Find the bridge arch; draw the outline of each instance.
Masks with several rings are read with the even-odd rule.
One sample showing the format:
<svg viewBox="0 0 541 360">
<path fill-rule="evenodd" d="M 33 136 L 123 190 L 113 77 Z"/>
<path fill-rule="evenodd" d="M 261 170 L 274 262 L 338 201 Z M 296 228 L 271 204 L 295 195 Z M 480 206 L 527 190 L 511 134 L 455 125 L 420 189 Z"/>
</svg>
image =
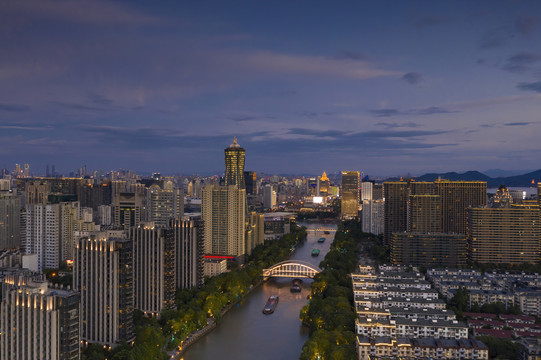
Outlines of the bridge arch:
<svg viewBox="0 0 541 360">
<path fill-rule="evenodd" d="M 264 281 L 271 277 L 282 277 L 305 278 L 313 278 L 317 274 L 323 270 L 307 262 L 298 260 L 287 260 L 276 264 L 267 269 L 263 269 L 263 275 Z"/>
</svg>

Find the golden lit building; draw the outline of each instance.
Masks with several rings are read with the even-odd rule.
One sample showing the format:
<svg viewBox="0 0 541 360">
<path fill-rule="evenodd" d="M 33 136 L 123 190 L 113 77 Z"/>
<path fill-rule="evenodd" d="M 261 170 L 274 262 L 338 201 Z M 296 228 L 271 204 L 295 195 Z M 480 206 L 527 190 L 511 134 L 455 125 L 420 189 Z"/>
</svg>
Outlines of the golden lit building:
<svg viewBox="0 0 541 360">
<path fill-rule="evenodd" d="M 358 216 L 359 200 L 359 171 L 342 171 L 341 174 L 342 191 L 341 196 L 341 216 L 344 218 L 355 218 Z"/>
<path fill-rule="evenodd" d="M 330 181 L 325 172 L 324 170 L 323 173 L 319 179 L 318 188 L 318 196 L 328 196 L 330 191 Z"/>
<path fill-rule="evenodd" d="M 225 175 L 225 186 L 233 185 L 240 189 L 245 189 L 244 171 L 245 161 L 245 149 L 240 146 L 237 142 L 237 138 L 235 137 L 232 144 L 228 148 L 224 149 L 225 155 L 225 164 L 226 168 Z"/>
<path fill-rule="evenodd" d="M 487 183 L 483 181 L 460 181 L 438 180 L 435 183 L 435 194 L 440 196 L 441 200 L 442 216 L 442 233 L 455 233 L 466 234 L 466 209 L 470 207 L 479 207 L 486 206 L 487 202 Z"/>
<path fill-rule="evenodd" d="M 468 244 L 468 257 L 471 262 L 508 264 L 539 263 L 540 252 L 541 230 L 539 210 L 539 205 L 514 205 L 508 208 L 471 208 L 467 210 L 468 218 L 467 240 Z"/>
</svg>

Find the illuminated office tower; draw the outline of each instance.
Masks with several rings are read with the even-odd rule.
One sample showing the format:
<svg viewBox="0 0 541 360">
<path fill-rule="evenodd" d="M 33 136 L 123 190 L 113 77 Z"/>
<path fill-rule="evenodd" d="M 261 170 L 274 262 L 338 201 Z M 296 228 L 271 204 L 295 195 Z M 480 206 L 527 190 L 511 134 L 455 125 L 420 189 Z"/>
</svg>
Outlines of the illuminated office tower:
<svg viewBox="0 0 541 360">
<path fill-rule="evenodd" d="M 407 231 L 408 217 L 407 218 L 408 188 L 408 182 L 398 181 L 400 182 L 384 182 L 383 186 L 384 206 L 385 209 L 384 214 L 384 237 L 383 239 L 386 244 L 390 244 L 392 237 L 392 233 L 398 233 Z"/>
<path fill-rule="evenodd" d="M 437 180 L 435 183 L 435 194 L 440 196 L 441 200 L 442 218 L 442 233 L 455 233 L 466 234 L 466 209 L 469 207 L 482 207 L 487 205 L 487 197 L 486 193 L 487 187 L 487 183 L 483 181 L 459 181 Z"/>
<path fill-rule="evenodd" d="M 124 341 L 129 342 L 135 338 L 133 319 L 133 256 L 132 241 L 124 238 L 122 231 L 96 232 L 84 237 L 80 238 L 77 244 L 73 273 L 73 281 L 74 289 L 79 292 L 81 297 L 80 306 L 81 339 L 87 343 L 97 343 L 107 346 L 113 347 Z"/>
<path fill-rule="evenodd" d="M 377 235 L 382 234 L 384 229 L 384 200 L 364 200 L 362 210 L 362 231 L 367 233 L 371 233 Z"/>
<path fill-rule="evenodd" d="M 175 249 L 175 278 L 176 288 L 196 288 L 202 286 L 204 278 L 203 273 L 204 238 L 203 233 L 204 229 L 202 221 L 184 218 L 170 219 L 168 235 L 173 236 Z"/>
<path fill-rule="evenodd" d="M 369 200 L 373 200 L 373 183 L 369 181 L 364 181 L 362 182 L 361 183 L 361 201 Z"/>
<path fill-rule="evenodd" d="M 257 195 L 257 177 L 256 172 L 252 171 L 245 171 L 244 173 L 245 183 L 245 187 L 247 195 Z"/>
<path fill-rule="evenodd" d="M 328 196 L 330 192 L 330 181 L 325 172 L 325 170 L 320 178 L 319 176 L 318 179 L 318 188 L 317 195 L 320 196 Z"/>
<path fill-rule="evenodd" d="M 8 191 L 0 191 L 0 250 L 5 250 L 12 249 L 19 246 L 21 242 L 20 228 L 21 198 Z"/>
<path fill-rule="evenodd" d="M 129 237 L 133 243 L 133 273 L 134 295 L 134 308 L 139 310 L 148 315 L 159 316 L 162 310 L 166 309 L 170 309 L 174 307 L 175 285 L 175 246 L 173 234 L 168 234 L 164 228 L 156 227 L 153 222 L 143 223 L 136 227 L 132 227 L 129 231 Z"/>
<path fill-rule="evenodd" d="M 471 262 L 499 264 L 514 264 L 529 263 L 534 264 L 539 262 L 540 252 L 541 231 L 539 209 L 539 205 L 514 205 L 508 208 L 494 208 L 480 207 L 467 209 L 467 227 L 468 257 Z"/>
<path fill-rule="evenodd" d="M 342 188 L 341 193 L 341 216 L 344 218 L 354 218 L 358 217 L 359 199 L 359 171 L 341 171 L 341 184 Z"/>
<path fill-rule="evenodd" d="M 202 192 L 202 217 L 204 225 L 205 254 L 239 256 L 245 255 L 245 213 L 246 195 L 245 190 L 233 185 L 220 187 L 221 186 L 207 185 Z"/>
<path fill-rule="evenodd" d="M 441 233 L 441 204 L 440 197 L 436 195 L 409 195 L 408 214 L 408 232 L 421 233 Z"/>
<path fill-rule="evenodd" d="M 395 264 L 430 267 L 465 267 L 467 258 L 466 236 L 461 234 L 426 233 L 404 232 L 402 233 L 393 233 L 391 244 L 391 261 Z"/>
<path fill-rule="evenodd" d="M 134 226 L 138 226 L 141 221 L 141 214 L 143 203 L 142 197 L 136 192 L 119 192 L 113 199 L 113 214 L 115 227 L 119 228 L 128 229 Z"/>
<path fill-rule="evenodd" d="M 4 284 L 2 297 L 0 301 L 0 360 L 78 360 L 80 356 L 79 346 L 80 342 L 79 333 L 79 294 L 71 291 L 58 288 L 49 288 L 45 279 L 25 279 L 25 281 L 15 283 L 7 277 Z"/>
<path fill-rule="evenodd" d="M 40 204 L 26 205 L 26 240 L 25 242 L 26 254 L 37 254 L 38 262 L 38 271 L 48 268 L 59 268 L 61 261 L 61 255 L 60 228 L 59 224 L 60 220 L 60 204 L 44 205 Z"/>
<path fill-rule="evenodd" d="M 244 169 L 245 163 L 245 149 L 241 147 L 237 142 L 236 136 L 233 142 L 229 147 L 224 150 L 225 154 L 225 165 L 226 169 L 225 174 L 225 186 L 233 185 L 240 189 L 245 189 Z"/>
</svg>

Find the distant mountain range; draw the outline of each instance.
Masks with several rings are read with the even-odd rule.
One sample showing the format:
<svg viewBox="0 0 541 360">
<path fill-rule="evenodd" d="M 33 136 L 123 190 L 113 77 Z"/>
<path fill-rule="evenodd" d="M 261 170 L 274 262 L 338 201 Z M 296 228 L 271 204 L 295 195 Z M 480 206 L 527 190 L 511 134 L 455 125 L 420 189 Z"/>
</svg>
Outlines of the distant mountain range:
<svg viewBox="0 0 541 360">
<path fill-rule="evenodd" d="M 441 173 L 443 174 L 431 173 L 414 178 L 418 181 L 433 181 L 439 178 L 454 181 L 462 180 L 465 181 L 487 181 L 487 188 L 495 188 L 504 185 L 508 187 L 531 187 L 533 179 L 536 187 L 541 180 L 541 169 L 521 175 L 510 176 L 506 177 L 490 177 L 478 171 L 469 171 L 461 174 L 455 172 Z"/>
</svg>

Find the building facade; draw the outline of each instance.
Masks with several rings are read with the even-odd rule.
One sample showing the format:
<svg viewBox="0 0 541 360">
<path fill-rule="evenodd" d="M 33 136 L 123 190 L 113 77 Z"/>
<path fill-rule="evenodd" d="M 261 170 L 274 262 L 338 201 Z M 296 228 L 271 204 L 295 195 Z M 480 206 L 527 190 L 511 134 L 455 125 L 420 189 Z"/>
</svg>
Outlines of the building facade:
<svg viewBox="0 0 541 360">
<path fill-rule="evenodd" d="M 341 174 L 341 216 L 344 218 L 358 218 L 359 200 L 359 176 L 360 176 L 358 171 L 342 171 Z"/>
<path fill-rule="evenodd" d="M 204 239 L 204 227 L 201 220 L 196 220 L 183 218 L 171 219 L 167 236 L 173 236 L 175 249 L 175 280 L 176 288 L 196 288 L 202 286 L 204 278 L 203 271 Z"/>
<path fill-rule="evenodd" d="M 232 144 L 224 150 L 225 154 L 225 165 L 226 169 L 225 174 L 225 185 L 227 186 L 231 185 L 235 186 L 239 189 L 245 189 L 244 169 L 245 163 L 245 149 L 240 146 L 237 142 L 236 136 Z"/>
</svg>

